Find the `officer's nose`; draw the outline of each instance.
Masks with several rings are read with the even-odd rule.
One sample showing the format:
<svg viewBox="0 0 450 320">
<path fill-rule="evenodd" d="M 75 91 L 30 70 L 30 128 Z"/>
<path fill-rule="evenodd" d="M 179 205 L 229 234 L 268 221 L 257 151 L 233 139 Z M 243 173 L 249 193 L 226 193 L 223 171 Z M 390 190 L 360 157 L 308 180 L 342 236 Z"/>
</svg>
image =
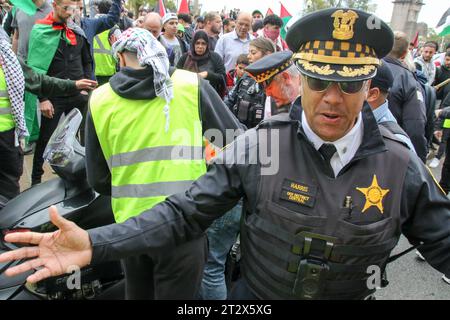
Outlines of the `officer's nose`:
<svg viewBox="0 0 450 320">
<path fill-rule="evenodd" d="M 323 98 L 324 102 L 330 105 L 337 105 L 342 103 L 343 101 L 343 94 L 339 87 L 337 83 L 332 83 L 328 89 L 324 92 Z"/>
</svg>

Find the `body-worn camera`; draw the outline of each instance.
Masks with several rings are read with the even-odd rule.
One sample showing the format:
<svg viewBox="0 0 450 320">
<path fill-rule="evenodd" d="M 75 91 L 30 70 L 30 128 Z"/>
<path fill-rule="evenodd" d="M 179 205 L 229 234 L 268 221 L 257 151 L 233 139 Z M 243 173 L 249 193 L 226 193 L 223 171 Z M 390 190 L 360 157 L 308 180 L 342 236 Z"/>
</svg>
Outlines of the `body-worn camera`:
<svg viewBox="0 0 450 320">
<path fill-rule="evenodd" d="M 307 259 L 302 259 L 299 264 L 297 275 L 293 290 L 293 294 L 300 299 L 315 299 L 319 297 L 322 293 L 324 289 L 325 281 L 327 274 L 329 270 L 329 266 L 325 263 L 319 260 Z"/>
<path fill-rule="evenodd" d="M 304 231 L 299 233 L 295 236 L 304 240 L 303 247 L 293 246 L 292 250 L 293 253 L 301 255 L 302 257 L 297 267 L 296 278 L 292 292 L 294 295 L 300 299 L 320 299 L 323 293 L 330 268 L 327 262 L 329 260 L 334 244 L 337 240 L 336 238 Z"/>
</svg>

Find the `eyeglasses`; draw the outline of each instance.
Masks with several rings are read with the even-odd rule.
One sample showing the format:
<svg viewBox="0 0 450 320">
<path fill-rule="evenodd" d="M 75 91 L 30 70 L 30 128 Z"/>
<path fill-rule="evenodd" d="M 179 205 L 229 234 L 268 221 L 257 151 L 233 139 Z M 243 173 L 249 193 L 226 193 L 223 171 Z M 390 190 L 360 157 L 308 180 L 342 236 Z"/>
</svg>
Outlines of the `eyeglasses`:
<svg viewBox="0 0 450 320">
<path fill-rule="evenodd" d="M 342 82 L 340 81 L 336 82 L 336 81 L 323 80 L 311 77 L 304 75 L 309 88 L 314 91 L 319 92 L 324 92 L 334 83 L 336 83 L 344 94 L 355 94 L 361 91 L 367 81 L 346 81 Z"/>
</svg>

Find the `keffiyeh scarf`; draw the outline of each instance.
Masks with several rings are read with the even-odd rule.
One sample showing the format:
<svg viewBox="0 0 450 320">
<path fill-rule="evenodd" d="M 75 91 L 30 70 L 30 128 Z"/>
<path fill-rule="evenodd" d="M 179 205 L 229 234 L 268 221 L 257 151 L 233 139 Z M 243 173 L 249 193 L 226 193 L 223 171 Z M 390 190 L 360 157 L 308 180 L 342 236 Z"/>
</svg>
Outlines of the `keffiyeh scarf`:
<svg viewBox="0 0 450 320">
<path fill-rule="evenodd" d="M 3 70 L 5 77 L 7 88 L 7 90 L 11 105 L 11 113 L 16 125 L 16 134 L 19 139 L 23 138 L 28 135 L 28 131 L 26 127 L 24 115 L 24 95 L 25 85 L 24 76 L 21 67 L 17 58 L 11 49 L 11 46 L 8 39 L 4 37 L 2 33 L 0 33 L 0 64 Z"/>
<path fill-rule="evenodd" d="M 155 91 L 157 96 L 165 100 L 166 102 L 164 109 L 166 119 L 165 130 L 167 132 L 169 128 L 170 118 L 170 103 L 173 98 L 173 85 L 169 73 L 169 60 L 165 49 L 157 39 L 147 30 L 140 28 L 130 28 L 124 32 L 113 45 L 112 49 L 114 57 L 118 60 L 118 56 L 117 54 L 126 50 L 132 52 L 136 52 L 138 60 L 141 66 L 151 66 L 153 70 Z"/>
</svg>

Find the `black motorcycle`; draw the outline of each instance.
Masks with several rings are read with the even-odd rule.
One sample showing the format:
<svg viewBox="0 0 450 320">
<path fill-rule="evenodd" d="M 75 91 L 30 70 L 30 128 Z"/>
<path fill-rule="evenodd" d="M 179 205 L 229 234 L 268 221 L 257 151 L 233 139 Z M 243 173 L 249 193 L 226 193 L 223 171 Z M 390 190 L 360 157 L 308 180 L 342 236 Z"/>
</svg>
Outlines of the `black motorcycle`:
<svg viewBox="0 0 450 320">
<path fill-rule="evenodd" d="M 57 207 L 59 214 L 75 223 L 84 229 L 88 229 L 114 223 L 110 197 L 99 195 L 89 186 L 86 178 L 85 157 L 85 150 L 79 143 L 76 137 L 82 118 L 80 111 L 74 108 L 66 117 L 57 128 L 52 136 L 44 153 L 44 157 L 50 164 L 52 168 L 59 177 L 32 187 L 8 202 L 0 204 L 0 253 L 18 248 L 21 244 L 12 244 L 4 241 L 4 236 L 9 233 L 26 231 L 45 232 L 51 232 L 57 229 L 49 220 L 49 207 L 53 205 Z M 124 277 L 120 262 L 116 261 L 96 266 L 90 266 L 74 271 L 75 273 L 54 277 L 41 281 L 34 285 L 26 284 L 26 279 L 32 272 L 12 277 L 5 276 L 5 269 L 21 264 L 23 260 L 5 263 L 0 263 L 0 300 L 71 299 L 124 299 Z"/>
</svg>

